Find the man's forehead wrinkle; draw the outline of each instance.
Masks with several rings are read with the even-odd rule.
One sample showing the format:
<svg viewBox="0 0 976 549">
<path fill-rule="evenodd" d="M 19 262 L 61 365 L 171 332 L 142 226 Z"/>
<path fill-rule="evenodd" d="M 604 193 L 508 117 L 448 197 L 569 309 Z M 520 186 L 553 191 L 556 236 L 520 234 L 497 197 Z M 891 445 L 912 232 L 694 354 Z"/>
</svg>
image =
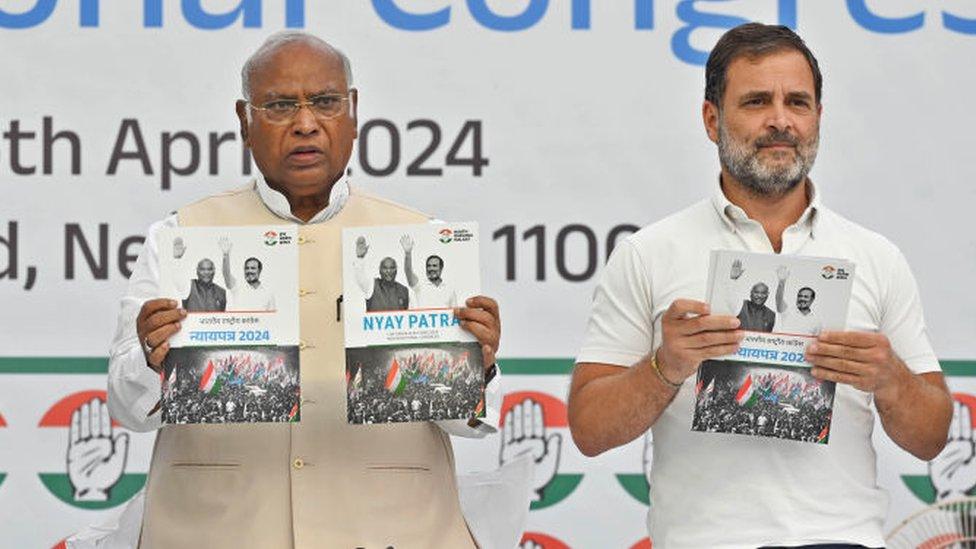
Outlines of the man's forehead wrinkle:
<svg viewBox="0 0 976 549">
<path fill-rule="evenodd" d="M 253 67 L 250 76 L 252 91 L 261 88 L 262 81 L 269 81 L 273 83 L 282 79 L 294 81 L 311 74 L 327 74 L 330 81 L 327 86 L 341 87 L 341 82 L 346 79 L 344 68 L 341 58 L 333 51 L 315 47 L 305 43 L 292 43 L 283 45 L 260 56 Z"/>
<path fill-rule="evenodd" d="M 262 99 L 270 100 L 279 99 L 297 99 L 303 95 L 307 98 L 330 94 L 341 93 L 339 86 L 329 85 L 313 91 L 295 93 L 291 91 L 281 91 L 273 89 L 265 91 L 259 94 Z"/>
</svg>

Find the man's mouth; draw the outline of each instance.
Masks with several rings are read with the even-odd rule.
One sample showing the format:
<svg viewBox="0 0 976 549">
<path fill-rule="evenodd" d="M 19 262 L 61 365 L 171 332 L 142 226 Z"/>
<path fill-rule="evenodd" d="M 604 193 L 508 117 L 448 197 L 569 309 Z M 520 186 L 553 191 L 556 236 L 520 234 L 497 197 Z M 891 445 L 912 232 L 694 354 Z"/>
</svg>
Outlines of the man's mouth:
<svg viewBox="0 0 976 549">
<path fill-rule="evenodd" d="M 320 148 L 312 146 L 303 146 L 301 147 L 296 147 L 289 152 L 288 157 L 291 161 L 303 165 L 317 162 L 325 153 Z"/>
</svg>

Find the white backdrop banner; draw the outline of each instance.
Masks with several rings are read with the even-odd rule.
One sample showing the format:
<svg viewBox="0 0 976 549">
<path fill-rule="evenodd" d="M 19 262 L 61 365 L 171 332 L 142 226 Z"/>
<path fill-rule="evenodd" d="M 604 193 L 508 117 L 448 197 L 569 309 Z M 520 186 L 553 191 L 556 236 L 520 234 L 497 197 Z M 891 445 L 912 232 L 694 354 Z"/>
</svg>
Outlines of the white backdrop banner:
<svg viewBox="0 0 976 549">
<path fill-rule="evenodd" d="M 976 410 L 976 293 L 962 291 L 976 278 L 976 240 L 971 213 L 976 197 L 971 91 L 976 87 L 976 7 L 963 0 L 855 0 L 801 3 L 796 0 L 373 0 L 318 2 L 307 0 L 0 0 L 0 168 L 0 536 L 0 547 L 46 547 L 119 509 L 144 482 L 153 437 L 109 424 L 92 440 L 111 467 L 82 491 L 72 456 L 71 415 L 104 398 L 107 348 L 115 326 L 119 299 L 149 224 L 191 200 L 239 185 L 256 173 L 238 137 L 233 103 L 240 95 L 240 65 L 267 36 L 284 28 L 313 32 L 349 54 L 360 96 L 358 145 L 348 169 L 351 183 L 448 220 L 475 220 L 481 225 L 482 290 L 502 303 L 505 406 L 540 403 L 546 431 L 519 443 L 540 457 L 526 538 L 544 547 L 646 547 L 645 439 L 589 460 L 574 448 L 567 429 L 565 402 L 571 364 L 585 324 L 595 279 L 618 239 L 710 193 L 718 172 L 717 154 L 702 128 L 703 65 L 710 48 L 725 29 L 750 20 L 794 26 L 817 54 L 825 76 L 820 155 L 813 173 L 826 205 L 893 240 L 906 255 L 918 280 L 931 338 L 959 401 Z M 881 434 L 877 438 L 882 482 L 891 492 L 888 528 L 936 497 L 942 470 L 901 453 Z M 495 468 L 519 451 L 498 437 L 457 443 L 461 471 Z"/>
</svg>

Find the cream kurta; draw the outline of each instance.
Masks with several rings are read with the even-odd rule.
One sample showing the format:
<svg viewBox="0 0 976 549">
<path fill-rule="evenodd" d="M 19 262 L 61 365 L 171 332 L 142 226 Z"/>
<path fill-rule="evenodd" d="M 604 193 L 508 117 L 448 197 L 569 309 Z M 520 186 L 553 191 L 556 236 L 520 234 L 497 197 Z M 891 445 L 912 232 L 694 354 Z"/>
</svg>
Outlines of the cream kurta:
<svg viewBox="0 0 976 549">
<path fill-rule="evenodd" d="M 342 227 L 388 224 L 427 223 L 426 215 L 354 190 L 342 210 L 326 222 L 299 227 L 302 403 L 301 424 L 269 424 L 164 426 L 158 433 L 149 474 L 141 546 L 147 548 L 223 547 L 298 548 L 461 548 L 474 546 L 459 507 L 452 448 L 448 435 L 432 423 L 349 425 L 346 421 L 346 407 L 343 327 L 335 312 L 342 289 L 340 270 Z M 205 199 L 178 211 L 180 225 L 281 224 L 281 220 L 268 210 L 252 186 Z"/>
</svg>

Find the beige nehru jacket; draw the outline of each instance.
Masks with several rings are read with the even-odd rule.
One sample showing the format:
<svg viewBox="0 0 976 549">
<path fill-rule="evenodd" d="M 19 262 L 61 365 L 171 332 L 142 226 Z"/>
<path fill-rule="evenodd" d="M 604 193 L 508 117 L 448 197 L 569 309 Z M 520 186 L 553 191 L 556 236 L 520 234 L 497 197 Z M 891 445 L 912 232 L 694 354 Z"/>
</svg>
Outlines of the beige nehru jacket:
<svg viewBox="0 0 976 549">
<path fill-rule="evenodd" d="M 149 475 L 141 543 L 142 548 L 333 548 L 398 549 L 469 548 L 475 546 L 459 508 L 452 447 L 448 435 L 432 423 L 347 425 L 343 326 L 337 315 L 337 300 L 341 294 L 341 229 L 345 227 L 390 224 L 427 223 L 426 215 L 353 189 L 344 208 L 329 221 L 299 227 L 299 264 L 302 404 L 300 424 L 273 424 L 165 426 L 158 431 Z M 279 224 L 283 221 L 267 209 L 252 186 L 207 198 L 178 210 L 180 226 Z"/>
</svg>

